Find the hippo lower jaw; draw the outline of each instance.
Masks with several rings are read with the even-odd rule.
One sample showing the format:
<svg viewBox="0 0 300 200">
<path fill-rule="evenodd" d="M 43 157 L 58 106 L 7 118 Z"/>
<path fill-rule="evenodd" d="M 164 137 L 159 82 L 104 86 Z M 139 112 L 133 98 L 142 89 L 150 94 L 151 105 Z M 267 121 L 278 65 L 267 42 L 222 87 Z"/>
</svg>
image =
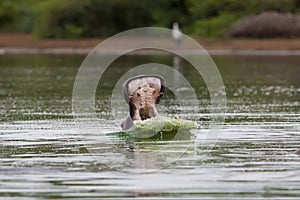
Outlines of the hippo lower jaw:
<svg viewBox="0 0 300 200">
<path fill-rule="evenodd" d="M 146 106 L 139 109 L 135 109 L 134 112 L 133 120 L 145 120 L 145 119 L 158 116 L 158 113 L 157 109 L 155 105 L 150 105 L 152 106 Z"/>
</svg>

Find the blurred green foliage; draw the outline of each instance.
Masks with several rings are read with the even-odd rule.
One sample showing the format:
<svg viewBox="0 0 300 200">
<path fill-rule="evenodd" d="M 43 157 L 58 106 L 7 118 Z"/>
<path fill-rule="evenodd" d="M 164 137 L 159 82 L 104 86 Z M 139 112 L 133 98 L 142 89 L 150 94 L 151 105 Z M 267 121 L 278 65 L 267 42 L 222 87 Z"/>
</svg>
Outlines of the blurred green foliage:
<svg viewBox="0 0 300 200">
<path fill-rule="evenodd" d="M 84 37 L 109 36 L 124 30 L 141 26 L 150 26 L 154 21 L 149 9 L 141 1 L 135 0 L 115 0 L 111 1 L 99 0 L 84 0 L 86 1 L 78 0 L 48 0 L 40 4 L 39 7 L 35 24 L 34 32 L 40 37 L 61 38 L 70 37 L 75 38 Z"/>
<path fill-rule="evenodd" d="M 188 4 L 189 11 L 191 15 L 191 19 L 193 22 L 189 27 L 189 33 L 199 37 L 220 37 L 226 35 L 226 31 L 234 22 L 243 17 L 252 14 L 258 14 L 264 11 L 269 11 L 288 12 L 295 13 L 300 11 L 300 0 L 205 0 L 201 1 L 197 0 L 187 0 Z"/>
<path fill-rule="evenodd" d="M 107 1 L 103 0 L 0 0 L 0 27 L 1 31 L 31 32 L 39 37 L 48 38 L 70 38 L 93 37 L 102 37 L 109 36 L 128 29 L 146 26 L 158 26 L 170 28 L 173 21 L 178 21 L 183 32 L 199 37 L 222 37 L 226 31 L 235 21 L 244 16 L 251 14 L 256 14 L 265 11 L 269 11 L 290 12 L 295 13 L 300 11 L 300 0 L 250 0 L 246 1 L 242 0 L 155 0 L 111 0 Z"/>
<path fill-rule="evenodd" d="M 32 32 L 34 19 L 35 17 L 36 9 L 35 5 L 39 2 L 41 1 L 37 0 L 1 0 L 0 3 L 0 30 L 3 31 L 7 31 L 28 32 Z"/>
</svg>

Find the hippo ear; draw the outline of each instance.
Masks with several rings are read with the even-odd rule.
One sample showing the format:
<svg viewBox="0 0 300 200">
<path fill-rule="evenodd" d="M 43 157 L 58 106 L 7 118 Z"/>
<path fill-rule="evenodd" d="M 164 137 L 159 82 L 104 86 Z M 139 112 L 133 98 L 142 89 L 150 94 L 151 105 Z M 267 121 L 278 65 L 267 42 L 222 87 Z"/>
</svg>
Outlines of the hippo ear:
<svg viewBox="0 0 300 200">
<path fill-rule="evenodd" d="M 163 94 L 165 89 L 164 84 L 164 80 L 161 76 L 157 75 L 140 75 L 129 79 L 123 84 L 123 89 L 125 101 L 128 103 L 130 102 L 130 98 L 134 93 L 137 89 L 145 84 L 152 84 L 155 89 L 160 95 L 158 99 L 155 101 L 158 103 L 160 98 Z"/>
<path fill-rule="evenodd" d="M 160 99 L 164 94 L 165 91 L 164 80 L 162 79 L 159 92 L 159 96 L 156 100 L 156 104 L 158 104 L 160 100 Z"/>
</svg>

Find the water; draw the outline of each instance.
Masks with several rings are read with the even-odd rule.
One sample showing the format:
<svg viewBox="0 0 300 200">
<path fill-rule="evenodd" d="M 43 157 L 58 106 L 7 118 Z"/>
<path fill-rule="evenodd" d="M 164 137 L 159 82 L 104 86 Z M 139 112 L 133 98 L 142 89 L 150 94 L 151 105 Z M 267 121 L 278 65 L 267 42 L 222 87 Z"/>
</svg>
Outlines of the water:
<svg viewBox="0 0 300 200">
<path fill-rule="evenodd" d="M 190 119 L 198 122 L 200 129 L 191 133 L 187 133 L 180 139 L 165 138 L 152 141 L 129 141 L 123 138 L 108 138 L 97 134 L 88 139 L 76 128 L 72 114 L 71 100 L 73 83 L 78 69 L 84 56 L 14 55 L 3 55 L 0 60 L 0 140 L 1 144 L 0 165 L 0 199 L 61 199 L 65 198 L 80 199 L 132 197 L 182 198 L 231 198 L 293 198 L 298 199 L 300 195 L 300 157 L 293 153 L 300 147 L 300 114 L 299 110 L 300 98 L 300 59 L 296 56 L 217 56 L 213 57 L 220 70 L 226 87 L 227 107 L 225 122 L 221 136 L 215 145 L 214 140 L 207 140 L 201 143 L 210 123 L 210 116 L 209 112 L 210 98 L 204 83 L 185 62 L 181 62 L 180 71 L 187 78 L 195 88 L 202 107 L 186 106 L 180 113 L 180 117 Z M 97 93 L 96 109 L 98 117 L 104 121 L 102 129 L 108 132 L 120 131 L 119 121 L 110 115 L 110 99 L 111 91 L 118 78 L 133 66 L 151 62 L 158 62 L 172 66 L 172 56 L 129 56 L 120 58 L 109 69 L 99 84 L 103 89 Z M 161 103 L 159 110 L 162 115 L 171 116 L 177 115 L 180 107 L 171 92 L 167 92 Z"/>
</svg>

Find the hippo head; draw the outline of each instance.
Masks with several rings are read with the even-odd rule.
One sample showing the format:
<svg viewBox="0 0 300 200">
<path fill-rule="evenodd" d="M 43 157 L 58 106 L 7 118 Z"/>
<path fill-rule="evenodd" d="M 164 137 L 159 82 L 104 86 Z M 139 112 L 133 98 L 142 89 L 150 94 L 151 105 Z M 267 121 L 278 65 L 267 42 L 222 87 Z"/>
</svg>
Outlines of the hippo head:
<svg viewBox="0 0 300 200">
<path fill-rule="evenodd" d="M 158 115 L 157 107 L 156 106 L 158 103 L 164 92 L 165 87 L 164 86 L 164 80 L 161 76 L 155 75 L 141 75 L 132 78 L 126 81 L 123 85 L 123 89 L 125 100 L 129 104 L 130 118 L 125 121 L 122 125 L 122 129 L 129 129 L 132 125 L 132 121 L 137 120 L 143 120 L 149 118 L 154 117 Z M 127 124 L 130 123 L 130 125 Z"/>
</svg>

